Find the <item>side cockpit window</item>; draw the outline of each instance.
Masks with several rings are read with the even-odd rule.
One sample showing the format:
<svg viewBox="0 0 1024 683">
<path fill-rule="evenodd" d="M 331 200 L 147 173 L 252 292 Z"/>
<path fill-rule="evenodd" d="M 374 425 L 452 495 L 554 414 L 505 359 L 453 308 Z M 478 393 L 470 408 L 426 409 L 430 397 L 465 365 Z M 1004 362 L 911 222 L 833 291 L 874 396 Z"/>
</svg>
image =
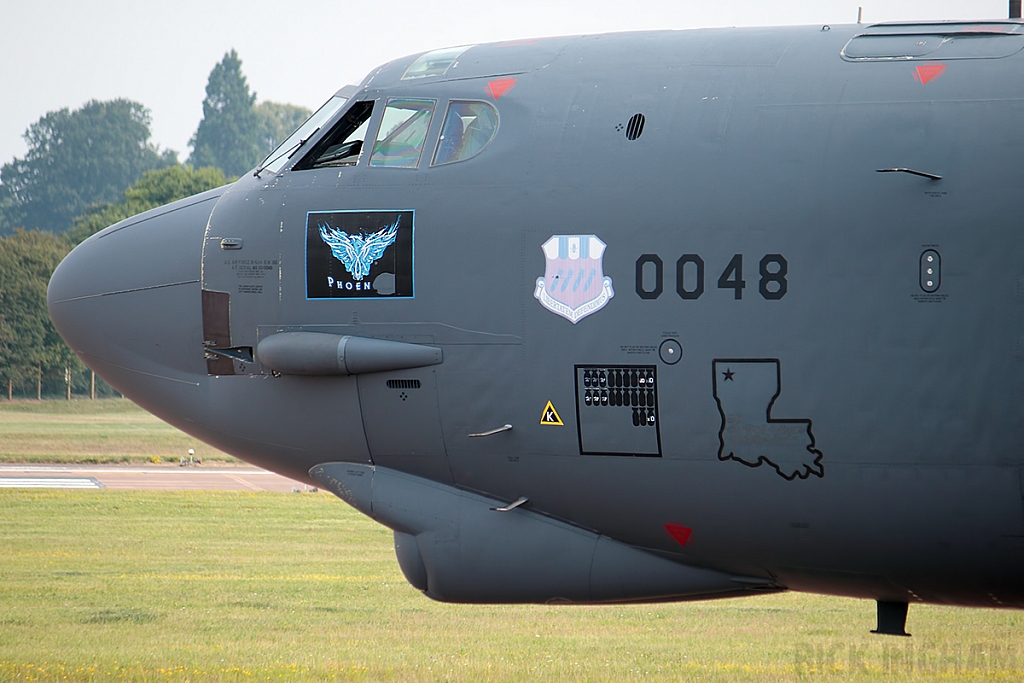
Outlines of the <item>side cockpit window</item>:
<svg viewBox="0 0 1024 683">
<path fill-rule="evenodd" d="M 449 104 L 432 164 L 436 166 L 465 160 L 478 155 L 494 136 L 498 122 L 497 113 L 493 107 L 485 102 L 467 101 L 453 101 Z"/>
<path fill-rule="evenodd" d="M 387 102 L 369 164 L 376 167 L 409 168 L 417 168 L 427 135 L 435 105 L 435 100 L 400 98 L 392 98 Z"/>
<path fill-rule="evenodd" d="M 353 104 L 332 129 L 303 160 L 296 164 L 295 169 L 300 170 L 315 168 L 343 166 L 353 166 L 357 164 L 361 154 L 374 104 L 372 101 L 361 101 Z"/>
</svg>

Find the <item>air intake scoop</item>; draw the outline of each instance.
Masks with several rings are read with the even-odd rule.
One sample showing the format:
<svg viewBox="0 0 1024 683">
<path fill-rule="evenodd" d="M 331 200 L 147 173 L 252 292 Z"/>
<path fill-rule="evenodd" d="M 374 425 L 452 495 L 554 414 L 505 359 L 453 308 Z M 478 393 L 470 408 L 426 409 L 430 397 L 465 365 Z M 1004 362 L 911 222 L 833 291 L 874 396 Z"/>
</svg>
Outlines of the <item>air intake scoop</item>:
<svg viewBox="0 0 1024 683">
<path fill-rule="evenodd" d="M 283 332 L 268 336 L 259 342 L 256 351 L 257 360 L 272 371 L 285 375 L 324 376 L 337 375 L 353 375 L 406 369 L 436 365 L 442 362 L 442 350 L 436 347 L 372 338 L 311 332 Z"/>
</svg>

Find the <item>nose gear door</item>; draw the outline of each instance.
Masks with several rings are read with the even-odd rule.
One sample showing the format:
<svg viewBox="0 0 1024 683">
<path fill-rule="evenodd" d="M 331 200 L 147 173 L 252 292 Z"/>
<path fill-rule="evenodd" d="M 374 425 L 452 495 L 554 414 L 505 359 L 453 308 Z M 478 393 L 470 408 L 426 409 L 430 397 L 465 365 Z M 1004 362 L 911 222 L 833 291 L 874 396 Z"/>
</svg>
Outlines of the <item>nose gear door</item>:
<svg viewBox="0 0 1024 683">
<path fill-rule="evenodd" d="M 358 376 L 359 395 L 365 433 L 374 464 L 443 482 L 453 482 L 442 433 L 435 368 L 417 368 L 389 373 L 375 373 Z"/>
</svg>

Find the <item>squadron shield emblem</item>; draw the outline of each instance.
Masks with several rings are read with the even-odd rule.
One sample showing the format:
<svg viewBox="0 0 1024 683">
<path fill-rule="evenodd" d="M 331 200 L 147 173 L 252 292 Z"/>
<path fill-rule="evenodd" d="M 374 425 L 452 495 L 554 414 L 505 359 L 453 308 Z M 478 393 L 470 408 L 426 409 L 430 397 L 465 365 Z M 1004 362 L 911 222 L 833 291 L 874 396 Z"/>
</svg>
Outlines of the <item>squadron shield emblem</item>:
<svg viewBox="0 0 1024 683">
<path fill-rule="evenodd" d="M 602 260 L 606 244 L 594 235 L 554 235 L 541 246 L 546 258 L 545 276 L 537 279 L 534 295 L 545 308 L 565 318 L 574 324 L 583 318 L 601 309 L 614 295 L 611 278 L 603 275 Z"/>
</svg>

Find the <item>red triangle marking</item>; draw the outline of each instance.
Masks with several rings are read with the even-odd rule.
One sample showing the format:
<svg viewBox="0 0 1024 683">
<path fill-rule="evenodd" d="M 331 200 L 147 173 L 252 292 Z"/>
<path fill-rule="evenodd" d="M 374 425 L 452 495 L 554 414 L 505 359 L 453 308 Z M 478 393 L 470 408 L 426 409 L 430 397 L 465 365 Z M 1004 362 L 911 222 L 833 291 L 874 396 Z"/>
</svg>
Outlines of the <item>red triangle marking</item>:
<svg viewBox="0 0 1024 683">
<path fill-rule="evenodd" d="M 692 533 L 692 529 L 675 523 L 666 523 L 664 527 L 669 534 L 682 546 L 685 546 L 689 540 Z"/>
<path fill-rule="evenodd" d="M 923 64 L 916 67 L 914 71 L 914 79 L 923 85 L 942 75 L 946 68 L 946 64 Z"/>
<path fill-rule="evenodd" d="M 517 78 L 504 78 L 488 82 L 487 89 L 490 95 L 496 100 L 505 94 L 514 86 L 517 81 Z"/>
</svg>

